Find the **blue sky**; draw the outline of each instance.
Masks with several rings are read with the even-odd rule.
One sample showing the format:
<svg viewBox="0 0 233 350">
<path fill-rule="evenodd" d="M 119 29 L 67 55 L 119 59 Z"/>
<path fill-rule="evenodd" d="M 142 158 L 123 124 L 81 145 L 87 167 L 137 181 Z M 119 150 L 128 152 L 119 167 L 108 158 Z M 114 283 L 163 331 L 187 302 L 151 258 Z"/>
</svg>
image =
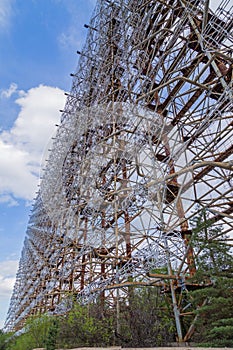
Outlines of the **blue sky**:
<svg viewBox="0 0 233 350">
<path fill-rule="evenodd" d="M 76 51 L 81 49 L 87 32 L 83 25 L 88 23 L 96 0 L 0 0 L 0 328 L 3 326 L 11 294 L 18 262 L 20 256 L 33 199 L 38 188 L 38 177 L 40 173 L 41 160 L 49 140 L 55 131 L 55 124 L 59 122 L 60 115 L 59 110 L 63 108 L 65 101 L 64 91 L 70 91 L 71 81 L 69 74 L 75 70 L 78 62 Z"/>
</svg>

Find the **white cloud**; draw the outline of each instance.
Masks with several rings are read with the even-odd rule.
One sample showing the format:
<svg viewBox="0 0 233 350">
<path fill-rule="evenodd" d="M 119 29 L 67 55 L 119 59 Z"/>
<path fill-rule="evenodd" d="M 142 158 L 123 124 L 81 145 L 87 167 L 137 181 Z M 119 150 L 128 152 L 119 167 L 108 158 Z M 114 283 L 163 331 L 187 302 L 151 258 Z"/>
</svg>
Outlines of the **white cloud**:
<svg viewBox="0 0 233 350">
<path fill-rule="evenodd" d="M 18 265 L 18 260 L 8 260 L 0 262 L 0 297 L 1 299 L 6 297 L 6 295 L 9 299 L 9 295 L 11 295 L 13 288 L 15 280 L 15 276 L 17 271 Z"/>
<path fill-rule="evenodd" d="M 64 91 L 58 88 L 41 85 L 37 87 L 32 88 L 23 94 L 20 91 L 20 97 L 15 101 L 20 107 L 20 111 L 16 120 L 11 130 L 0 133 L 0 201 L 4 202 L 8 201 L 9 206 L 15 204 L 15 199 L 19 198 L 27 200 L 32 200 L 36 190 L 36 186 L 38 182 L 38 175 L 40 170 L 41 160 L 45 147 L 55 128 L 55 124 L 59 123 L 60 117 L 59 109 L 63 108 L 65 101 Z"/>
<path fill-rule="evenodd" d="M 6 203 L 9 207 L 18 206 L 18 202 L 13 198 L 9 195 L 5 194 L 7 195 L 1 195 L 0 198 L 0 204 L 2 204 Z"/>
<path fill-rule="evenodd" d="M 15 278 L 18 267 L 18 260 L 8 260 L 0 262 L 0 301 L 1 313 L 1 317 L 4 317 L 4 313 L 6 315 L 9 305 L 9 300 L 12 293 L 14 284 L 15 282 Z M 0 319 L 0 330 L 4 325 L 5 319 Z"/>
<path fill-rule="evenodd" d="M 23 198 L 27 200 L 32 199 L 32 194 L 35 189 L 37 181 L 36 176 L 32 173 L 33 169 L 30 165 L 30 160 L 31 156 L 28 152 L 18 149 L 17 143 L 7 144 L 0 139 L 0 168 L 1 166 L 0 175 L 0 192 L 6 200 L 6 193 L 9 197 L 9 193 L 13 194 L 17 198 Z M 12 202 L 12 198 L 10 202 Z"/>
<path fill-rule="evenodd" d="M 0 0 L 0 29 L 4 29 L 9 26 L 11 15 L 12 17 L 12 12 L 13 4 L 14 0 Z"/>
<path fill-rule="evenodd" d="M 17 84 L 13 83 L 11 83 L 9 88 L 5 90 L 2 90 L 1 93 L 1 98 L 10 98 L 13 94 L 17 92 Z"/>
<path fill-rule="evenodd" d="M 54 128 L 55 123 L 59 122 L 60 116 L 59 109 L 64 107 L 65 100 L 64 91 L 58 88 L 40 85 L 40 86 L 31 89 L 23 96 L 16 100 L 16 103 L 20 106 L 21 110 L 15 123 L 11 131 L 11 138 L 15 140 L 19 143 L 21 143 L 21 147 L 31 152 L 38 152 L 41 154 Z"/>
<path fill-rule="evenodd" d="M 15 277 L 5 277 L 1 275 L 0 276 L 0 298 L 4 298 L 7 297 L 8 299 L 11 294 L 12 293 L 15 281 Z"/>
</svg>

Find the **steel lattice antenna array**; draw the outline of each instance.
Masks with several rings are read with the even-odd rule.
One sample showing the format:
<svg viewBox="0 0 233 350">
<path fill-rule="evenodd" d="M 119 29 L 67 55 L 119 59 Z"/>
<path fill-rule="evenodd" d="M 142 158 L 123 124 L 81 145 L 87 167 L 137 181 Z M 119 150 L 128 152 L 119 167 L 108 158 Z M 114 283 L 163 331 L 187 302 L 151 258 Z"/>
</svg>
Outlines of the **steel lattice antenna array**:
<svg viewBox="0 0 233 350">
<path fill-rule="evenodd" d="M 223 234 L 229 233 L 233 228 L 232 163 L 233 118 L 232 113 L 232 8 L 226 11 L 228 1 L 223 1 L 214 14 L 208 7 L 208 1 L 184 0 L 118 0 L 112 1 L 98 1 L 89 25 L 86 43 L 80 55 L 79 65 L 73 77 L 73 83 L 57 132 L 30 219 L 6 323 L 6 329 L 20 329 L 29 315 L 46 312 L 63 313 L 69 308 L 69 294 L 76 295 L 80 303 L 88 302 L 99 297 L 111 306 L 116 302 L 117 292 L 121 286 L 121 295 L 125 294 L 129 285 L 163 285 L 163 276 L 151 274 L 152 269 L 167 266 L 167 276 L 171 276 L 171 289 L 179 339 L 183 338 L 179 328 L 179 318 L 174 291 L 174 283 L 194 274 L 193 252 L 189 244 L 191 236 L 190 219 L 205 207 L 213 225 L 222 225 Z"/>
</svg>

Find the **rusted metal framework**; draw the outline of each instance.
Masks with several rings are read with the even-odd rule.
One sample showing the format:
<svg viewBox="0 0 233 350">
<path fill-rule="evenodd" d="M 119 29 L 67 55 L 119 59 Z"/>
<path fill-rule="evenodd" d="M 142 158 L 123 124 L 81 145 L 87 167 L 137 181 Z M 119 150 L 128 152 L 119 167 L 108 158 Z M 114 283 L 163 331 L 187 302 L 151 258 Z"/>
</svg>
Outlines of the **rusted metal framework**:
<svg viewBox="0 0 233 350">
<path fill-rule="evenodd" d="M 191 238 L 190 219 L 205 207 L 214 226 L 222 224 L 222 234 L 230 234 L 233 228 L 232 159 L 233 142 L 232 89 L 232 26 L 232 8 L 226 9 L 230 1 L 224 0 L 215 12 L 210 9 L 208 0 L 99 0 L 89 25 L 85 25 L 88 31 L 86 43 L 80 54 L 79 66 L 73 75 L 73 84 L 57 132 L 30 219 L 28 227 L 6 324 L 7 329 L 20 329 L 29 315 L 46 312 L 63 313 L 69 308 L 70 294 L 81 302 L 88 302 L 99 297 L 110 306 L 116 304 L 120 298 L 127 294 L 127 288 L 132 285 L 165 285 L 164 279 L 169 279 L 179 340 L 189 339 L 182 334 L 179 321 L 182 311 L 176 301 L 175 289 L 195 274 L 194 253 L 189 243 Z M 160 267 L 167 267 L 166 276 L 150 273 Z"/>
</svg>

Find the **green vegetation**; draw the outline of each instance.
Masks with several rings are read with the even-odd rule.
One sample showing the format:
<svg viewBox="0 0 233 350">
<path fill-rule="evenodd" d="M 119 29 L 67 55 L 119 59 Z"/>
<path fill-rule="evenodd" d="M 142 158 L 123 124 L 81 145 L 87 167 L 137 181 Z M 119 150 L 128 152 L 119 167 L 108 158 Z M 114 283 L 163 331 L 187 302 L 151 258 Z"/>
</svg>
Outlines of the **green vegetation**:
<svg viewBox="0 0 233 350">
<path fill-rule="evenodd" d="M 174 340 L 174 336 L 175 328 L 171 312 L 163 297 L 160 293 L 158 288 L 152 287 L 148 288 L 140 288 L 130 292 L 131 298 L 130 302 L 120 301 L 120 313 L 116 318 L 116 308 L 103 309 L 102 305 L 97 303 L 81 306 L 75 302 L 72 310 L 66 315 L 57 317 L 53 317 L 45 315 L 38 317 L 32 317 L 28 319 L 25 328 L 25 332 L 18 336 L 13 337 L 7 344 L 4 350 L 30 350 L 37 347 L 44 347 L 48 350 L 53 350 L 56 348 L 66 348 L 92 346 L 96 346 L 101 347 L 115 345 L 128 346 L 160 346 Z"/>
<path fill-rule="evenodd" d="M 222 228 L 219 226 L 213 226 L 205 210 L 203 210 L 200 215 L 194 218 L 193 223 L 193 237 L 192 241 L 196 256 L 197 273 L 193 282 L 204 282 L 210 286 L 206 288 L 201 288 L 191 293 L 192 302 L 196 308 L 195 312 L 197 316 L 195 324 L 196 330 L 193 336 L 192 340 L 202 346 L 229 347 L 233 347 L 233 261 L 230 246 L 226 244 L 226 238 L 221 235 Z"/>
<path fill-rule="evenodd" d="M 1 329 L 0 331 L 0 350 L 7 350 L 7 342 L 9 339 L 11 335 L 12 334 L 8 334 L 4 333 Z"/>
<path fill-rule="evenodd" d="M 158 287 L 143 287 L 131 292 L 131 296 L 128 305 L 123 304 L 120 308 L 121 309 L 120 316 L 120 334 L 115 333 L 119 345 L 126 347 L 155 347 L 164 346 L 175 340 L 175 325 L 172 311 L 170 303 L 167 303 L 167 296 L 163 295 Z"/>
<path fill-rule="evenodd" d="M 233 292 L 233 279 L 229 280 L 225 278 L 217 278 L 213 286 L 203 289 L 198 290 L 192 293 L 196 305 L 203 305 L 196 310 L 198 316 L 196 323 L 196 330 L 193 337 L 193 341 L 202 346 L 213 347 L 233 347 L 233 297 L 232 290 Z"/>
<path fill-rule="evenodd" d="M 30 350 L 34 348 L 44 347 L 50 337 L 50 330 L 54 322 L 54 318 L 46 315 L 42 315 L 39 317 L 29 317 L 26 322 L 23 332 L 19 335 L 11 335 L 8 340 L 6 350 Z M 48 350 L 53 350 L 53 348 L 49 347 L 48 346 Z"/>
<path fill-rule="evenodd" d="M 0 332 L 0 350 L 30 350 L 34 348 L 43 347 L 49 350 L 60 348 L 85 347 L 85 346 L 102 347 L 117 345 L 124 347 L 156 347 L 168 345 L 176 340 L 176 331 L 170 293 L 161 293 L 160 287 L 128 287 L 129 300 L 122 299 L 120 292 L 111 308 L 104 304 L 102 298 L 97 302 L 84 306 L 74 303 L 72 310 L 64 316 L 53 316 L 43 315 L 36 317 L 30 317 L 27 321 L 23 333 L 17 336 Z M 181 319 L 184 335 L 190 326 L 191 318 L 195 321 L 193 325 L 195 330 L 190 340 L 199 346 L 218 347 L 233 347 L 233 261 L 230 247 L 226 243 L 226 237 L 222 237 L 222 228 L 209 220 L 206 211 L 202 210 L 192 221 L 192 229 L 193 233 L 191 243 L 194 251 L 197 274 L 188 282 L 193 282 L 196 287 L 191 291 L 185 290 L 180 304 L 190 305 L 188 309 L 188 316 Z M 165 268 L 151 271 L 155 273 L 167 273 Z"/>
<path fill-rule="evenodd" d="M 81 347 L 90 346 L 106 346 L 112 344 L 113 332 L 113 318 L 109 314 L 106 318 L 104 315 L 98 304 L 87 305 L 81 306 L 75 303 L 73 309 L 66 315 L 60 318 L 60 329 L 58 333 L 58 339 L 59 347 L 68 348 L 77 346 Z"/>
<path fill-rule="evenodd" d="M 53 319 L 52 319 L 48 326 L 48 331 L 46 335 L 46 341 L 45 339 L 46 349 L 49 350 L 55 350 L 57 341 L 57 337 L 59 326 L 58 322 L 56 318 L 55 318 Z"/>
</svg>

